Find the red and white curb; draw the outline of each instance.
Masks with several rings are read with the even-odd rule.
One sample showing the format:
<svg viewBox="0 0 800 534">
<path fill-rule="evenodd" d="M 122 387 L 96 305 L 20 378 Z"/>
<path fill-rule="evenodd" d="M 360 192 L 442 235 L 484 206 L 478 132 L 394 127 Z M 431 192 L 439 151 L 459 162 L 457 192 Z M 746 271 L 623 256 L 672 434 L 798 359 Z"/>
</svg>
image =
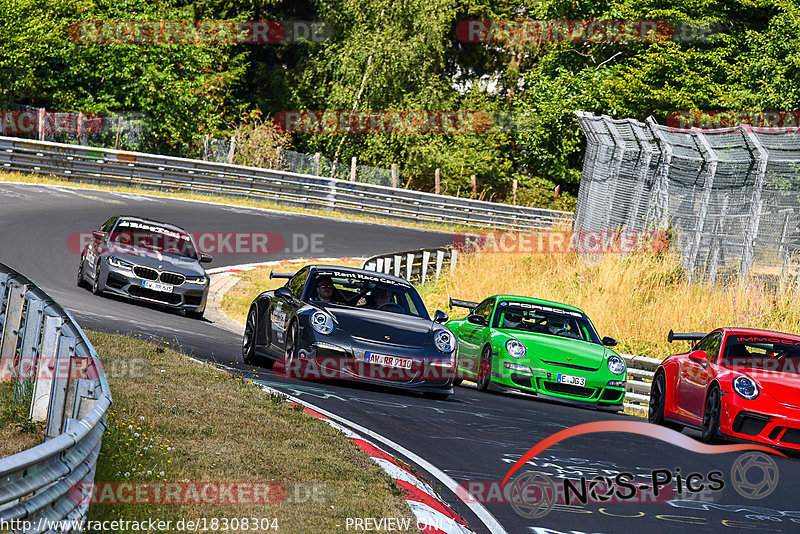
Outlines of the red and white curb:
<svg viewBox="0 0 800 534">
<path fill-rule="evenodd" d="M 241 377 L 243 380 L 257 386 L 269 394 L 285 398 L 288 403 L 303 406 L 307 413 L 325 422 L 345 435 L 385 471 L 406 494 L 406 500 L 417 521 L 417 526 L 423 534 L 475 534 L 466 521 L 449 506 L 435 490 L 408 466 L 375 444 L 343 425 L 333 420 L 308 403 L 292 397 L 271 387 Z M 190 357 L 193 362 L 212 366 L 220 372 L 230 376 L 235 369 L 223 364 L 215 364 Z"/>
</svg>

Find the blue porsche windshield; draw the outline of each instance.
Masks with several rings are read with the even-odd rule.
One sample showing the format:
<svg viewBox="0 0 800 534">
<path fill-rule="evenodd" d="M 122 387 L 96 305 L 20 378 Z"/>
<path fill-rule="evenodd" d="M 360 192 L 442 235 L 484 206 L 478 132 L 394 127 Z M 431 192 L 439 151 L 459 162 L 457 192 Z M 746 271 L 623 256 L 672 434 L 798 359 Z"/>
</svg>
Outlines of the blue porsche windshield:
<svg viewBox="0 0 800 534">
<path fill-rule="evenodd" d="M 306 299 L 313 302 L 320 302 L 352 307 L 377 310 L 429 319 L 429 315 L 421 298 L 415 289 L 406 283 L 372 274 L 333 270 L 315 271 L 308 283 L 306 290 Z"/>
<path fill-rule="evenodd" d="M 602 344 L 598 334 L 588 317 L 584 314 L 571 310 L 525 302 L 502 301 L 497 305 L 492 326 L 500 329 L 552 335 L 560 337 L 585 341 L 593 343 Z"/>
</svg>

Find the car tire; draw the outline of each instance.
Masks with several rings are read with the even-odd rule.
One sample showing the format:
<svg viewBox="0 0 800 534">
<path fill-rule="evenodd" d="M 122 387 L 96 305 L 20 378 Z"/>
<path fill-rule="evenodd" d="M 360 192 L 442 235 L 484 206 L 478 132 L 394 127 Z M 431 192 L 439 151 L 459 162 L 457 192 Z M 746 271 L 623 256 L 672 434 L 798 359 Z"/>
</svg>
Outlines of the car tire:
<svg viewBox="0 0 800 534">
<path fill-rule="evenodd" d="M 648 412 L 648 420 L 650 423 L 671 428 L 677 431 L 682 430 L 682 425 L 668 421 L 664 418 L 666 401 L 666 380 L 664 372 L 660 371 L 655 376 L 652 383 L 650 397 Z"/>
<path fill-rule="evenodd" d="M 302 374 L 299 363 L 300 361 L 298 354 L 299 348 L 299 328 L 297 322 L 293 321 L 290 325 L 286 337 L 284 351 L 284 357 L 285 373 L 287 377 L 298 378 L 302 378 Z"/>
<path fill-rule="evenodd" d="M 83 288 L 87 287 L 84 276 L 84 259 L 82 256 L 78 267 L 77 280 L 77 286 Z"/>
<path fill-rule="evenodd" d="M 432 393 L 424 393 L 423 395 L 427 398 L 433 399 L 436 400 L 446 400 L 451 395 L 447 393 L 430 392 Z"/>
<path fill-rule="evenodd" d="M 105 282 L 100 283 L 101 269 L 100 262 L 99 258 L 95 265 L 95 274 L 92 283 L 91 290 L 94 295 L 101 295 L 105 289 Z"/>
<path fill-rule="evenodd" d="M 255 308 L 250 308 L 246 322 L 242 342 L 242 355 L 244 364 L 254 365 L 256 361 L 256 353 L 255 349 L 256 345 L 256 333 L 258 330 L 258 325 L 257 312 Z"/>
<path fill-rule="evenodd" d="M 718 387 L 712 386 L 707 395 L 703 415 L 701 429 L 701 436 L 703 441 L 709 443 L 718 441 L 719 437 L 719 431 L 721 407 L 721 397 Z"/>
<path fill-rule="evenodd" d="M 455 379 L 453 383 L 454 386 L 458 386 L 462 384 L 463 380 L 464 379 Z"/>
<path fill-rule="evenodd" d="M 491 381 L 492 358 L 490 346 L 486 346 L 482 353 L 478 371 L 477 388 L 480 391 L 486 391 L 488 388 Z"/>
</svg>

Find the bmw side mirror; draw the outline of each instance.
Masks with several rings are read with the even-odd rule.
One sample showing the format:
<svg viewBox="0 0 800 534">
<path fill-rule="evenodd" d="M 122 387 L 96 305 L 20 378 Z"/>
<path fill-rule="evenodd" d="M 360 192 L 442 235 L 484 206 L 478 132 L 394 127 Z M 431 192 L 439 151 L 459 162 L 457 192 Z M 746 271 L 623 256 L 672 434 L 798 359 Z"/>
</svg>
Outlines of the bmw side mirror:
<svg viewBox="0 0 800 534">
<path fill-rule="evenodd" d="M 433 319 L 434 322 L 443 324 L 447 322 L 449 318 L 448 314 L 443 311 L 439 310 L 436 310 Z"/>
<path fill-rule="evenodd" d="M 213 260 L 213 256 L 208 254 L 203 253 L 199 253 L 199 262 L 202 263 L 211 263 Z"/>
<path fill-rule="evenodd" d="M 288 287 L 284 286 L 281 287 L 275 290 L 275 295 L 282 298 L 289 300 L 293 299 L 292 298 L 291 292 Z"/>
<path fill-rule="evenodd" d="M 472 314 L 467 317 L 467 321 L 472 324 L 475 324 L 481 326 L 486 326 L 487 322 L 485 318 L 480 315 Z"/>
<path fill-rule="evenodd" d="M 606 336 L 607 337 L 603 337 L 601 341 L 604 346 L 612 347 L 618 345 L 618 342 L 613 338 Z"/>
<path fill-rule="evenodd" d="M 92 234 L 93 238 L 97 241 L 101 241 L 107 236 L 106 232 L 98 231 L 93 231 Z"/>
</svg>

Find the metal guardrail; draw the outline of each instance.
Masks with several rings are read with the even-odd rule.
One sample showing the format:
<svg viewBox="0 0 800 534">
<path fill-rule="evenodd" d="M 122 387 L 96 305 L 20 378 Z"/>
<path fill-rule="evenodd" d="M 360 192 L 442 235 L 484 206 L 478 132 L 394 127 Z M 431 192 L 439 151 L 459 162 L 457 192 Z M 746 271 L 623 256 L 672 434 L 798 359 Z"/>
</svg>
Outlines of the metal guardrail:
<svg viewBox="0 0 800 534">
<path fill-rule="evenodd" d="M 36 421 L 46 421 L 45 443 L 0 460 L 0 522 L 29 521 L 27 532 L 71 531 L 87 516 L 88 504 L 68 493 L 75 484 L 93 482 L 102 436 L 106 428 L 105 415 L 111 403 L 111 395 L 102 365 L 90 342 L 70 314 L 24 276 L 0 263 L 0 368 L 14 383 L 15 402 L 20 398 L 31 401 L 30 418 Z"/>
<path fill-rule="evenodd" d="M 457 250 L 448 247 L 440 249 L 426 249 L 393 253 L 374 256 L 369 258 L 362 263 L 361 268 L 398 276 L 424 285 L 426 280 L 439 278 L 444 267 L 448 265 L 451 272 L 456 268 L 458 256 Z M 661 361 L 657 359 L 626 354 L 619 354 L 626 362 L 628 377 L 624 402 L 625 407 L 637 411 L 646 411 L 648 407 L 651 384 L 655 371 Z"/>
<path fill-rule="evenodd" d="M 451 273 L 457 265 L 458 251 L 448 247 L 437 249 L 425 249 L 392 253 L 370 257 L 362 263 L 361 268 L 401 277 L 425 285 L 426 280 L 439 278 L 444 266 L 449 265 Z"/>
<path fill-rule="evenodd" d="M 451 224 L 460 226 L 517 231 L 547 230 L 572 224 L 572 213 L 559 211 L 487 202 L 309 175 L 196 160 L 0 136 L 0 168 L 11 171 L 52 175 L 66 179 L 105 185 L 121 185 L 171 191 L 177 190 L 260 199 L 294 206 L 410 221 Z"/>
</svg>

